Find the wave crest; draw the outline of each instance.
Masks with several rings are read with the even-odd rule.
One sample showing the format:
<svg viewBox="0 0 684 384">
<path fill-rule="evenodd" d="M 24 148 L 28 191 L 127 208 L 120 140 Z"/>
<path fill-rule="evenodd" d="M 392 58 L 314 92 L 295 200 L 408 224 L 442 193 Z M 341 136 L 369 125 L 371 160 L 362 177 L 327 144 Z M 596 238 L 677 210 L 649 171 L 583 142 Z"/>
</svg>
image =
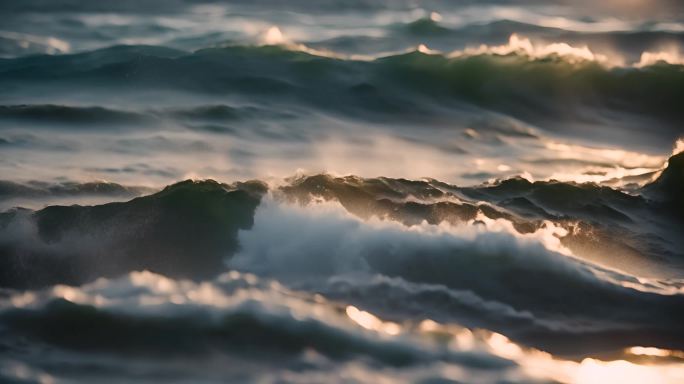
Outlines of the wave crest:
<svg viewBox="0 0 684 384">
<path fill-rule="evenodd" d="M 529 38 L 522 37 L 512 33 L 507 44 L 498 46 L 492 46 L 482 45 L 477 48 L 468 48 L 461 52 L 453 52 L 450 57 L 457 57 L 465 55 L 501 55 L 505 56 L 514 54 L 528 57 L 535 60 L 557 57 L 564 59 L 571 63 L 577 63 L 585 61 L 593 61 L 607 64 L 611 63 L 608 57 L 604 55 L 592 52 L 587 46 L 575 47 L 565 43 L 553 43 L 546 45 L 533 44 Z"/>
</svg>

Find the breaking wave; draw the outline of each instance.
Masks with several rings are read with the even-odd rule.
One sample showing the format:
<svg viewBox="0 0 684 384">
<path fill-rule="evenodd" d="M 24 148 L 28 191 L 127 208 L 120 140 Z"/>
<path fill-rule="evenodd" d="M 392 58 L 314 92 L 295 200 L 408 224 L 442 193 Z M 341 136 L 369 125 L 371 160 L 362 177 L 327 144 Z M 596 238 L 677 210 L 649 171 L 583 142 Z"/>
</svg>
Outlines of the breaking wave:
<svg viewBox="0 0 684 384">
<path fill-rule="evenodd" d="M 561 360 L 541 351 L 521 346 L 499 333 L 464 328 L 455 324 L 444 324 L 430 320 L 394 322 L 382 319 L 367 310 L 324 298 L 319 294 L 291 290 L 274 281 L 234 271 L 200 283 L 172 279 L 146 272 L 134 272 L 116 279 L 101 279 L 78 288 L 58 285 L 46 290 L 9 293 L 0 300 L 0 323 L 2 327 L 4 354 L 0 378 L 12 380 L 34 377 L 51 380 L 53 375 L 65 376 L 54 366 L 66 363 L 74 367 L 87 364 L 90 368 L 124 380 L 142 380 L 161 369 L 161 362 L 175 361 L 172 372 L 181 378 L 201 375 L 207 380 L 272 381 L 288 377 L 293 381 L 307 380 L 316 375 L 329 375 L 332 371 L 364 383 L 382 378 L 402 382 L 466 379 L 479 375 L 531 382 L 559 381 L 566 382 L 577 380 L 589 367 L 605 374 L 627 367 L 660 380 L 675 382 L 679 374 L 675 350 L 635 347 L 620 350 L 619 356 L 638 362 L 641 354 L 654 350 L 661 355 L 657 369 L 642 371 L 638 365 L 624 361 L 617 366 L 592 359 L 577 361 Z M 47 347 L 25 351 L 16 347 L 19 339 Z M 383 371 L 374 373 L 375 364 L 383 364 Z M 270 370 L 262 370 L 262 364 L 269 364 Z M 98 358 L 104 352 L 108 359 Z M 238 363 L 240 370 L 231 369 Z M 75 325 L 80 332 L 72 332 Z"/>
<path fill-rule="evenodd" d="M 684 382 L 684 201 L 684 109 L 684 22 L 680 1 L 578 1 L 426 0 L 281 1 L 129 0 L 104 2 L 24 0 L 0 5 L 0 382 L 55 384 L 65 382 L 209 383 L 238 382 L 283 383 L 501 383 Z"/>
<path fill-rule="evenodd" d="M 538 48 L 525 40 L 515 38 L 510 46 L 478 49 L 470 54 L 453 57 L 416 51 L 367 61 L 344 60 L 314 55 L 277 46 L 249 47 L 234 46 L 201 50 L 190 54 L 176 52 L 157 47 L 116 47 L 82 54 L 11 59 L 0 63 L 0 84 L 11 88 L 21 84 L 51 92 L 61 84 L 88 88 L 105 84 L 114 92 L 142 86 L 149 90 L 171 89 L 212 94 L 238 93 L 276 100 L 293 98 L 320 107 L 339 111 L 362 110 L 372 113 L 399 115 L 433 110 L 435 105 L 464 102 L 507 112 L 517 116 L 551 115 L 568 116 L 567 111 L 582 106 L 600 106 L 618 111 L 643 113 L 658 119 L 674 122 L 681 120 L 681 109 L 676 101 L 681 99 L 684 74 L 679 65 L 659 64 L 637 68 L 607 68 L 593 61 L 569 62 L 564 57 L 595 57 L 590 51 L 561 44 Z M 29 107 L 22 109 L 5 107 L 4 114 L 11 117 L 40 116 L 48 113 L 79 121 L 96 113 L 118 119 L 131 117 L 110 112 L 87 109 L 67 114 L 56 107 Z M 419 101 L 428 97 L 424 104 Z M 529 107 L 535 105 L 534 113 Z"/>
<path fill-rule="evenodd" d="M 33 303 L 45 293 L 8 293 L 7 299 L 16 309 L 7 308 L 0 318 L 6 326 L 68 349 L 136 347 L 138 342 L 121 344 L 104 330 L 114 326 L 121 334 L 144 335 L 139 342 L 171 332 L 177 335 L 172 344 L 150 343 L 155 348 L 184 350 L 187 340 L 206 339 L 194 347 L 214 351 L 222 345 L 239 346 L 265 332 L 276 350 L 292 348 L 301 352 L 307 346 L 332 357 L 367 355 L 393 365 L 425 360 L 427 352 L 409 347 L 384 347 L 294 315 L 298 328 L 282 328 L 282 319 L 240 312 L 208 317 L 176 312 L 186 305 L 204 312 L 203 305 L 227 305 L 244 296 L 226 297 L 210 283 L 176 281 L 169 278 L 226 281 L 226 268 L 273 279 L 295 291 L 355 305 L 390 319 L 419 322 L 427 317 L 437 321 L 491 329 L 519 343 L 566 356 L 614 354 L 636 345 L 676 350 L 684 349 L 680 308 L 684 305 L 681 278 L 662 276 L 644 266 L 663 265 L 681 269 L 682 259 L 675 246 L 670 257 L 664 250 L 677 239 L 676 231 L 659 231 L 643 225 L 631 226 L 640 214 L 652 222 L 676 223 L 682 220 L 678 197 L 682 178 L 681 153 L 672 157 L 658 179 L 642 189 L 647 198 L 589 184 L 580 185 L 512 179 L 490 186 L 461 188 L 432 180 L 337 178 L 326 175 L 297 178 L 272 189 L 263 202 L 266 186 L 259 182 L 225 184 L 189 181 L 170 186 L 159 193 L 125 202 L 89 207 L 49 207 L 39 211 L 13 210 L 2 213 L 0 245 L 3 254 L 0 280 L 4 288 L 41 288 L 63 283 L 77 285 L 97 280 L 83 289 L 58 286 L 44 291 L 56 296 L 34 310 Z M 64 324 L 65 319 L 104 325 L 72 340 L 61 337 L 69 332 L 41 330 L 46 320 Z M 156 294 L 149 296 L 135 288 L 116 288 L 116 284 L 150 280 Z M 155 311 L 138 320 L 146 304 L 171 310 L 173 321 Z M 614 242 L 611 237 L 625 236 L 652 241 L 645 244 Z M 127 276 L 113 286 L 99 277 Z M 592 249 L 600 244 L 603 259 L 594 259 Z M 144 269 L 171 277 L 133 273 Z M 633 260 L 624 259 L 630 246 Z M 104 313 L 87 307 L 108 308 Z M 272 293 L 254 296 L 264 299 Z"/>
</svg>

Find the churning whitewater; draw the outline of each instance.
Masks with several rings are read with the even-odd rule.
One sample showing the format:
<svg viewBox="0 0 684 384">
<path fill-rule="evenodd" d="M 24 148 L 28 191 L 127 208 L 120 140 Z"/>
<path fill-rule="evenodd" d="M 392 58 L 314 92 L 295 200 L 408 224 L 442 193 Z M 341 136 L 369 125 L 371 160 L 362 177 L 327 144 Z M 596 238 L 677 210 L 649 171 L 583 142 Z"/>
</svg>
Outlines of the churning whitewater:
<svg viewBox="0 0 684 384">
<path fill-rule="evenodd" d="M 684 8 L 677 0 L 589 1 L 428 0 L 282 1 L 120 1 L 110 4 L 72 0 L 8 0 L 0 4 L 0 383 L 321 383 L 684 383 L 684 46 Z"/>
</svg>

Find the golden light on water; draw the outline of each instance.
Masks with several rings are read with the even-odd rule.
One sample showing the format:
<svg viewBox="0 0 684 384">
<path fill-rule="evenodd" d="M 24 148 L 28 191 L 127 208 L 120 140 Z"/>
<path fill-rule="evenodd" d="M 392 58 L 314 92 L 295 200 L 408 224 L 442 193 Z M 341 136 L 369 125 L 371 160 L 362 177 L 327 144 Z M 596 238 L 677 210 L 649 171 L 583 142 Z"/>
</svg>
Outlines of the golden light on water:
<svg viewBox="0 0 684 384">
<path fill-rule="evenodd" d="M 610 383 L 633 384 L 656 383 L 679 383 L 684 382 L 684 366 L 680 364 L 674 365 L 641 365 L 622 360 L 605 362 L 594 359 L 585 359 L 579 365 L 576 377 L 574 382 L 578 384 L 601 384 Z"/>
<path fill-rule="evenodd" d="M 352 305 L 346 307 L 346 313 L 349 318 L 363 328 L 391 335 L 397 335 L 401 332 L 401 328 L 398 324 L 390 322 L 384 322 L 374 315 L 368 312 L 360 310 Z"/>
<path fill-rule="evenodd" d="M 658 348 L 652 347 L 646 347 L 637 346 L 626 349 L 626 352 L 633 355 L 642 356 L 665 357 L 672 357 L 682 359 L 684 359 L 684 352 Z"/>
<path fill-rule="evenodd" d="M 274 45 L 285 44 L 286 40 L 283 34 L 280 29 L 276 26 L 272 26 L 265 32 L 262 39 L 264 44 L 269 45 Z"/>
<path fill-rule="evenodd" d="M 514 34 L 510 35 L 508 43 L 498 46 L 490 46 L 483 44 L 476 48 L 468 48 L 463 51 L 452 52 L 452 56 L 493 54 L 506 56 L 512 54 L 521 54 L 529 57 L 535 59 L 557 56 L 562 57 L 571 62 L 577 63 L 587 61 L 593 61 L 605 63 L 609 63 L 609 59 L 604 55 L 594 53 L 585 45 L 580 47 L 576 47 L 566 43 L 560 42 L 549 44 L 535 44 L 528 38 Z M 619 64 L 610 62 L 614 65 Z"/>
<path fill-rule="evenodd" d="M 452 338 L 451 347 L 460 351 L 487 350 L 495 355 L 515 362 L 521 370 L 531 377 L 573 384 L 599 384 L 618 383 L 623 384 L 668 383 L 672 384 L 684 382 L 684 364 L 668 362 L 645 364 L 622 360 L 604 361 L 593 358 L 586 358 L 579 362 L 557 358 L 548 353 L 534 349 L 522 347 L 502 334 L 483 330 L 472 331 L 458 326 L 441 324 L 429 319 L 420 322 L 416 328 L 419 333 L 444 335 Z M 402 333 L 402 325 L 390 322 L 385 322 L 369 312 L 361 310 L 353 306 L 347 306 L 345 311 L 348 317 L 363 328 L 392 336 Z M 684 352 L 648 347 L 635 346 L 624 350 L 625 355 L 636 355 L 663 358 L 673 357 L 684 358 Z M 465 343 L 461 339 L 468 339 Z"/>
</svg>

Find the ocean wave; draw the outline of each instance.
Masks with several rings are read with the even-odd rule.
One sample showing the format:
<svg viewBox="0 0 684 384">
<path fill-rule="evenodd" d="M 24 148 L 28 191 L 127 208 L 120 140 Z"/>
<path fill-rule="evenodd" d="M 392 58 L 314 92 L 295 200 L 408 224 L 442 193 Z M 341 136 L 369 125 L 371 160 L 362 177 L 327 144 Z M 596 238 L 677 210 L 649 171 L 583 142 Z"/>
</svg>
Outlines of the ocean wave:
<svg viewBox="0 0 684 384">
<path fill-rule="evenodd" d="M 434 225 L 445 222 L 457 225 L 483 216 L 493 220 L 502 219 L 510 221 L 519 233 L 531 233 L 544 226 L 544 221 L 550 220 L 569 232 L 561 238 L 563 243 L 579 255 L 595 262 L 628 271 L 658 275 L 667 274 L 669 268 L 681 269 L 682 255 L 679 249 L 680 240 L 674 229 L 683 217 L 676 198 L 666 193 L 677 193 L 679 182 L 666 180 L 682 180 L 677 171 L 678 155 L 670 160 L 671 165 L 657 181 L 645 187 L 643 193 L 662 197 L 654 200 L 596 184 L 549 181 L 531 182 L 522 178 L 509 179 L 478 187 L 458 187 L 434 180 L 418 181 L 385 178 L 371 179 L 322 175 L 297 178 L 279 189 L 285 199 L 305 204 L 318 200 L 337 201 L 348 211 L 364 219 L 374 216 L 398 221 L 408 225 L 417 225 L 424 221 Z M 657 261 L 666 263 L 669 267 L 652 269 Z M 651 225 L 645 225 L 643 216 L 648 216 Z M 671 192 L 657 194 L 656 190 Z"/>
<path fill-rule="evenodd" d="M 521 234 L 506 220 L 489 220 L 481 216 L 481 224 L 456 226 L 423 224 L 407 228 L 397 223 L 354 219 L 345 210 L 311 205 L 301 208 L 266 203 L 257 209 L 254 228 L 239 234 L 241 249 L 228 264 L 234 268 L 272 277 L 297 287 L 325 291 L 328 278 L 349 274 L 377 274 L 404 279 L 413 283 L 448 287 L 456 291 L 467 290 L 484 299 L 509 305 L 519 311 L 528 311 L 543 322 L 580 322 L 593 329 L 588 337 L 603 338 L 609 344 L 610 335 L 640 329 L 631 336 L 624 336 L 627 344 L 649 344 L 663 342 L 674 329 L 674 323 L 670 323 L 676 307 L 682 304 L 683 297 L 674 286 L 664 290 L 640 286 L 640 281 L 628 275 L 607 270 L 575 258 L 559 239 L 565 234 L 562 229 L 548 225 L 530 233 Z M 581 332 L 576 328 L 564 335 L 541 327 L 527 334 L 521 330 L 521 338 L 554 334 L 557 344 L 567 348 L 572 344 L 570 334 L 577 336 Z M 407 301 L 420 300 L 427 312 L 433 299 L 441 309 L 449 301 L 458 302 L 438 291 L 432 294 L 426 289 Z M 374 303 L 372 290 L 364 291 L 360 288 L 352 297 L 364 304 Z M 657 326 L 651 316 L 644 317 L 642 308 L 649 308 L 648 313 L 663 313 L 656 318 L 670 318 Z M 392 308 L 401 313 L 405 301 L 398 301 Z"/>
<path fill-rule="evenodd" d="M 0 383 L 134 382 L 139 383 L 547 383 L 630 382 L 684 383 L 684 138 L 682 134 L 684 87 L 684 10 L 679 1 L 563 0 L 349 0 L 197 0 L 90 2 L 79 0 L 0 1 L 0 303 Z"/>
<path fill-rule="evenodd" d="M 681 205 L 677 197 L 681 186 L 681 153 L 672 157 L 660 178 L 643 189 L 647 198 L 592 184 L 563 183 L 554 181 L 533 183 L 520 178 L 504 180 L 493 185 L 462 188 L 434 180 L 422 181 L 384 178 L 366 179 L 355 177 L 336 178 L 326 175 L 298 177 L 272 189 L 277 198 L 307 204 L 320 200 L 337 201 L 349 212 L 363 219 L 381 218 L 399 222 L 408 227 L 446 223 L 456 226 L 490 220 L 509 222 L 512 230 L 524 236 L 546 230 L 549 222 L 563 233 L 550 237 L 579 256 L 617 269 L 641 273 L 643 277 L 673 277 L 681 267 L 680 239 L 675 229 L 682 219 Z M 261 181 L 224 185 L 213 181 L 197 182 L 187 181 L 170 186 L 158 193 L 126 202 L 89 207 L 73 206 L 51 206 L 38 211 L 12 210 L 2 213 L 1 247 L 3 252 L 2 286 L 42 286 L 57 283 L 79 284 L 101 276 L 110 276 L 140 268 L 176 276 L 199 278 L 214 275 L 220 270 L 224 260 L 238 249 L 237 230 L 251 228 L 254 212 L 267 188 Z M 203 254 L 198 260 L 189 257 L 196 254 Z"/>
<path fill-rule="evenodd" d="M 176 108 L 168 108 L 153 112 L 162 117 L 167 117 L 197 121 L 215 122 L 230 121 L 249 119 L 267 119 L 271 118 L 284 119 L 290 119 L 296 116 L 294 113 L 247 105 L 248 106 L 232 106 L 224 104 L 218 104 L 214 105 L 202 105 L 194 107 Z"/>
<path fill-rule="evenodd" d="M 74 126 L 93 125 L 97 124 L 102 125 L 116 125 L 139 124 L 148 123 L 152 121 L 150 117 L 137 113 L 110 109 L 102 107 L 86 107 L 59 105 L 0 105 L 0 120 L 19 121 L 50 125 L 59 124 Z"/>
<path fill-rule="evenodd" d="M 63 182 L 45 182 L 33 180 L 18 182 L 6 180 L 0 180 L 0 212 L 14 209 L 18 211 L 43 208 L 48 206 L 77 204 L 86 205 L 97 205 L 126 200 L 155 192 L 158 189 L 137 185 L 125 185 L 106 181 L 82 182 L 67 181 Z"/>
<path fill-rule="evenodd" d="M 116 279 L 102 279 L 81 287 L 56 286 L 42 291 L 11 292 L 0 299 L 0 320 L 4 351 L 0 364 L 0 377 L 16 379 L 34 376 L 48 379 L 68 377 L 70 371 L 62 369 L 66 364 L 74 370 L 86 366 L 93 378 L 104 376 L 126 380 L 154 378 L 157 371 L 172 372 L 179 380 L 201 377 L 212 382 L 226 380 L 274 382 L 288 376 L 294 382 L 310 382 L 311 377 L 346 371 L 341 377 L 354 377 L 357 382 L 374 382 L 380 378 L 406 383 L 424 380 L 471 379 L 485 375 L 493 382 L 504 379 L 513 382 L 573 382 L 590 366 L 598 372 L 613 372 L 613 364 L 592 359 L 578 361 L 564 360 L 514 342 L 502 334 L 480 329 L 465 328 L 455 323 L 443 323 L 428 319 L 395 322 L 386 320 L 365 309 L 307 292 L 291 290 L 272 280 L 234 271 L 200 283 L 171 279 L 148 272 L 134 272 Z M 632 347 L 616 351 L 611 357 L 639 361 L 641 353 L 657 352 L 662 357 L 652 357 L 652 377 L 674 383 L 681 372 L 675 368 L 680 359 L 674 350 Z M 618 367 L 636 369 L 638 365 L 624 361 Z M 71 332 L 76 325 L 80 332 Z M 378 363 L 384 368 L 377 372 Z"/>
<path fill-rule="evenodd" d="M 326 175 L 296 178 L 273 190 L 275 199 L 259 205 L 266 186 L 258 182 L 225 185 L 214 182 L 184 182 L 168 187 L 159 193 L 127 202 L 90 207 L 49 207 L 39 211 L 13 210 L 2 213 L 2 287 L 43 287 L 57 283 L 81 284 L 103 276 L 116 276 L 132 270 L 150 270 L 174 277 L 204 279 L 221 273 L 228 258 L 230 267 L 271 276 L 316 290 L 328 289 L 320 283 L 344 274 L 376 274 L 400 279 L 421 288 L 392 287 L 424 303 L 435 302 L 434 317 L 451 315 L 438 308 L 447 301 L 456 308 L 473 307 L 481 312 L 478 322 L 492 317 L 491 310 L 510 320 L 492 324 L 529 342 L 551 335 L 566 342 L 578 331 L 562 333 L 549 324 L 567 321 L 566 306 L 572 306 L 574 319 L 594 328 L 593 338 L 630 332 L 613 328 L 618 315 L 620 327 L 643 330 L 636 339 L 625 336 L 631 344 L 661 343 L 667 333 L 682 296 L 678 279 L 643 279 L 650 266 L 663 264 L 676 267 L 682 258 L 675 253 L 667 257 L 668 240 L 676 244 L 676 231 L 650 233 L 642 220 L 646 214 L 650 222 L 676 223 L 682 218 L 676 209 L 682 180 L 681 153 L 670 158 L 659 179 L 644 188 L 645 198 L 590 184 L 540 182 L 512 179 L 486 186 L 462 188 L 432 180 L 336 178 Z M 339 209 L 321 208 L 316 201 L 340 202 Z M 662 321 L 657 324 L 643 318 L 644 307 Z M 634 273 L 615 272 L 593 264 L 597 262 Z M 520 323 L 536 325 L 532 333 L 520 329 Z M 367 288 L 371 292 L 387 285 L 386 280 Z M 592 248 L 598 248 L 603 259 L 592 259 Z M 327 291 L 330 296 L 350 290 L 339 284 L 341 291 Z M 300 208 L 285 204 L 282 199 L 303 204 Z M 353 297 L 367 297 L 367 293 L 347 294 Z M 651 236 L 651 243 L 638 242 Z M 634 260 L 628 260 L 631 246 Z"/>
<path fill-rule="evenodd" d="M 684 57 L 676 50 L 672 50 L 668 51 L 649 52 L 643 52 L 639 62 L 634 65 L 640 67 L 652 66 L 655 65 L 665 63 L 673 65 L 684 65 Z"/>
<path fill-rule="evenodd" d="M 679 219 L 684 220 L 684 201 L 680 198 L 684 193 L 684 151 L 681 147 L 683 142 L 679 141 L 674 155 L 669 158 L 666 166 L 659 175 L 657 179 L 644 187 L 644 193 L 652 198 L 662 201 L 665 205 L 665 209 L 670 210 L 677 215 Z"/>
<path fill-rule="evenodd" d="M 261 355 L 267 351 L 275 358 L 290 356 L 289 360 L 311 349 L 333 359 L 356 359 L 364 355 L 393 366 L 417 364 L 437 359 L 479 368 L 504 369 L 516 365 L 501 358 L 483 353 L 435 348 L 424 340 L 413 339 L 408 333 L 403 337 L 397 324 L 391 330 L 371 329 L 359 324 L 353 315 L 359 312 L 356 308 L 327 301 L 319 296 L 289 290 L 276 282 L 260 279 L 253 275 L 233 271 L 219 276 L 214 280 L 199 283 L 171 279 L 148 272 L 135 272 L 114 280 L 101 279 L 91 284 L 79 287 L 56 286 L 44 291 L 16 293 L 0 302 L 0 324 L 19 335 L 60 347 L 83 352 L 96 351 L 130 355 L 203 357 L 218 353 L 238 353 L 244 357 Z M 77 335 L 67 331 L 75 324 L 92 324 Z M 169 331 L 175 336 L 168 339 Z M 41 325 L 51 323 L 48 328 Z"/>
<path fill-rule="evenodd" d="M 54 37 L 46 37 L 8 31 L 0 31 L 0 57 L 11 57 L 29 54 L 60 54 L 69 53 L 71 49 L 70 43 Z"/>
<path fill-rule="evenodd" d="M 341 369 L 348 364 L 381 364 L 418 378 L 427 363 L 458 367 L 468 379 L 471 368 L 498 377 L 528 377 L 529 364 L 557 364 L 559 356 L 583 361 L 564 361 L 575 373 L 597 356 L 638 360 L 636 345 L 659 351 L 665 364 L 684 348 L 680 309 L 684 304 L 682 273 L 670 278 L 645 277 L 643 267 L 626 272 L 604 267 L 586 257 L 595 235 L 599 244 L 615 237 L 624 243 L 647 233 L 647 226 L 629 227 L 636 220 L 658 221 L 661 216 L 682 220 L 670 207 L 678 201 L 683 153 L 672 156 L 658 179 L 634 195 L 595 185 L 513 179 L 478 187 L 461 188 L 434 180 L 316 176 L 294 178 L 268 187 L 263 183 L 180 182 L 152 195 L 123 202 L 91 207 L 49 207 L 39 211 L 11 210 L 0 215 L 0 303 L 0 322 L 7 359 L 14 356 L 32 369 L 56 372 L 46 362 L 55 358 L 43 351 L 58 350 L 61 357 L 74 354 L 76 361 L 106 355 L 118 372 L 128 372 L 128 356 L 134 355 L 142 361 L 216 359 L 230 365 L 237 361 L 251 361 L 256 369 L 240 377 L 252 379 L 264 374 L 258 365 L 279 361 L 283 370 L 301 372 L 293 366 L 313 372 Z M 624 258 L 623 252 L 602 249 L 606 258 Z M 23 339 L 32 345 L 28 352 L 18 349 Z M 615 211 L 588 207 L 608 206 Z M 82 332 L 70 332 L 76 324 Z"/>
<path fill-rule="evenodd" d="M 216 275 L 223 269 L 224 258 L 236 249 L 237 229 L 250 227 L 264 186 L 257 182 L 226 185 L 211 181 L 199 182 L 187 181 L 170 186 L 155 194 L 138 198 L 125 203 L 113 203 L 96 206 L 51 206 L 36 212 L 25 210 L 11 210 L 1 214 L 0 249 L 2 253 L 0 275 L 1 285 L 15 287 L 39 287 L 58 283 L 81 284 L 102 276 L 115 276 L 132 270 L 147 269 L 168 275 L 198 278 Z"/>
<path fill-rule="evenodd" d="M 357 111 L 406 118 L 428 115 L 440 106 L 452 108 L 463 102 L 506 112 L 518 117 L 571 119 L 574 111 L 584 108 L 602 108 L 629 113 L 638 113 L 671 125 L 681 119 L 681 109 L 676 101 L 680 99 L 684 74 L 680 66 L 662 64 L 639 68 L 606 68 L 594 62 L 571 63 L 555 55 L 531 59 L 514 51 L 504 55 L 485 53 L 455 57 L 415 52 L 380 58 L 369 62 L 318 56 L 277 46 L 251 47 L 231 47 L 199 50 L 192 54 L 167 53 L 163 48 L 145 47 L 119 47 L 75 55 L 11 59 L 0 63 L 0 84 L 10 87 L 27 86 L 53 92 L 67 86 L 82 89 L 105 86 L 112 92 L 125 92 L 142 87 L 148 90 L 170 90 L 230 95 L 238 94 L 242 97 L 303 103 L 342 113 Z"/>
<path fill-rule="evenodd" d="M 103 195 L 111 197 L 119 196 L 124 197 L 134 197 L 146 193 L 154 191 L 149 188 L 133 186 L 128 186 L 107 182 L 98 182 L 78 183 L 74 182 L 54 183 L 54 184 L 36 181 L 24 183 L 19 183 L 6 180 L 0 180 L 0 201 L 7 199 L 22 198 L 39 198 L 90 195 Z"/>
<path fill-rule="evenodd" d="M 133 110 L 108 108 L 97 106 L 64 105 L 46 104 L 25 104 L 23 105 L 0 105 L 0 125 L 8 127 L 12 127 L 18 124 L 62 129 L 69 128 L 81 129 L 88 128 L 94 132 L 101 131 L 110 131 L 114 128 L 121 129 L 137 130 L 179 122 L 185 126 L 192 129 L 197 127 L 197 123 L 220 123 L 251 120 L 291 119 L 297 116 L 292 112 L 287 112 L 272 108 L 257 107 L 249 105 L 237 105 L 217 104 L 177 107 L 170 107 Z"/>
</svg>

